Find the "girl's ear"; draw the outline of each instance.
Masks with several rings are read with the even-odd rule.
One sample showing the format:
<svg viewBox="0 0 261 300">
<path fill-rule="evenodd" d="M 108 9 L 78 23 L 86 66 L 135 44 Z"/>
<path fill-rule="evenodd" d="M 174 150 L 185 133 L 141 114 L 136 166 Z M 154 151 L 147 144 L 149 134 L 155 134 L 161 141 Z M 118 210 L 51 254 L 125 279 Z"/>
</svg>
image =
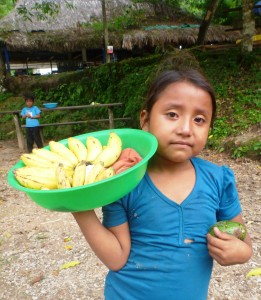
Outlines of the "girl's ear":
<svg viewBox="0 0 261 300">
<path fill-rule="evenodd" d="M 142 130 L 147 131 L 148 131 L 148 123 L 149 119 L 148 112 L 146 110 L 142 110 L 140 114 L 140 126 Z"/>
</svg>

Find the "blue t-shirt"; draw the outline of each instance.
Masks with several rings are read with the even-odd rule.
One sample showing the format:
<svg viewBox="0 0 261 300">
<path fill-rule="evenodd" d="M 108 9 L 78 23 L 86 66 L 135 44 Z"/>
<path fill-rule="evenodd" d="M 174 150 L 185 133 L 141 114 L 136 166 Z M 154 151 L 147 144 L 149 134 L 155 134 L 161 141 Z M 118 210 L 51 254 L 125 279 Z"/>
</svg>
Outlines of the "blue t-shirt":
<svg viewBox="0 0 261 300">
<path fill-rule="evenodd" d="M 23 116 L 24 116 L 29 113 L 31 116 L 35 116 L 41 113 L 41 110 L 36 106 L 32 106 L 31 108 L 25 107 L 22 109 L 21 114 Z M 38 119 L 36 119 L 26 118 L 26 127 L 36 127 L 40 124 Z"/>
<path fill-rule="evenodd" d="M 128 222 L 131 236 L 131 251 L 126 265 L 119 271 L 109 271 L 105 285 L 105 300 L 112 300 L 160 300 L 164 299 L 173 300 L 207 300 L 208 288 L 213 265 L 213 260 L 208 253 L 206 235 L 210 227 L 219 220 L 229 220 L 241 213 L 241 209 L 233 172 L 226 166 L 221 167 L 199 158 L 192 158 L 192 162 L 196 173 L 196 183 L 190 195 L 180 204 L 174 202 L 161 193 L 153 183 L 147 173 L 137 187 L 130 193 L 118 201 L 103 207 L 103 224 L 107 227 L 115 226 Z M 191 243 L 185 243 L 185 239 L 193 240 Z"/>
</svg>

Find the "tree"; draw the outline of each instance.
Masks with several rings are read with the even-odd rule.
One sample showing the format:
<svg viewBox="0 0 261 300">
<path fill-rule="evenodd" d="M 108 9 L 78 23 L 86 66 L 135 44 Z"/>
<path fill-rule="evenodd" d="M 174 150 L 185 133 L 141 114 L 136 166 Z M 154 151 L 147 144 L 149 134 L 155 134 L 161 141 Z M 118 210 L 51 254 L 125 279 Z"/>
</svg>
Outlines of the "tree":
<svg viewBox="0 0 261 300">
<path fill-rule="evenodd" d="M 204 45 L 205 38 L 207 34 L 207 29 L 208 31 L 209 26 L 214 15 L 217 7 L 219 3 L 219 0 L 212 0 L 209 5 L 207 9 L 207 11 L 201 23 L 198 35 L 197 42 L 198 45 Z"/>
<path fill-rule="evenodd" d="M 255 34 L 255 22 L 253 10 L 254 6 L 254 4 L 252 0 L 243 0 L 242 3 L 242 9 L 243 29 L 242 48 L 242 54 L 246 54 L 253 51 L 253 42 L 252 38 Z"/>
<path fill-rule="evenodd" d="M 107 48 L 109 44 L 108 26 L 107 19 L 106 4 L 106 0 L 101 0 L 102 4 L 102 10 L 103 20 L 104 36 L 104 48 L 106 55 L 106 63 L 110 62 L 110 56 L 107 52 Z"/>
<path fill-rule="evenodd" d="M 4 58 L 3 54 L 4 44 L 0 39 L 0 93 L 4 91 L 5 91 L 5 84 L 6 74 L 6 70 Z"/>
</svg>

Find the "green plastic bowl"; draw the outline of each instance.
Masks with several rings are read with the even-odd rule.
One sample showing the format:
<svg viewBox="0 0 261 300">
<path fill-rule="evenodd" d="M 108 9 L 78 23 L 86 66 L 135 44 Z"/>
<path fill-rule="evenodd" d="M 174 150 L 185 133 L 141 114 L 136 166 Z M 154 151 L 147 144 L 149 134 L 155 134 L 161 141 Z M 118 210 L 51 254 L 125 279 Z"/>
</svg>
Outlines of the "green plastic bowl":
<svg viewBox="0 0 261 300">
<path fill-rule="evenodd" d="M 118 200 L 136 187 L 145 174 L 149 160 L 155 153 L 158 145 L 157 140 L 152 134 L 138 129 L 109 129 L 111 130 L 98 131 L 76 136 L 77 139 L 81 140 L 85 144 L 87 136 L 93 136 L 99 139 L 103 145 L 107 144 L 109 133 L 113 131 L 119 135 L 123 143 L 123 149 L 131 147 L 139 153 L 143 159 L 139 163 L 125 171 L 103 181 L 90 184 L 84 186 L 64 189 L 50 190 L 35 190 L 21 186 L 15 178 L 12 170 L 25 166 L 21 159 L 17 164 L 12 167 L 8 173 L 8 183 L 15 188 L 24 192 L 35 202 L 42 207 L 51 210 L 65 212 L 72 212 L 89 210 L 104 206 Z M 59 141 L 63 144 L 67 146 L 67 139 Z M 45 149 L 50 149 L 48 145 Z"/>
</svg>

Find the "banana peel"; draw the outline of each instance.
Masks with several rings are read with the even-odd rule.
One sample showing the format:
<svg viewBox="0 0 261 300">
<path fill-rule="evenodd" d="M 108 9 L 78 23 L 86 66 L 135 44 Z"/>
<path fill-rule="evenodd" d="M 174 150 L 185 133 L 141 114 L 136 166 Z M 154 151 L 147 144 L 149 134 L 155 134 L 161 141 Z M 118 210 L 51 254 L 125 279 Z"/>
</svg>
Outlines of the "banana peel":
<svg viewBox="0 0 261 300">
<path fill-rule="evenodd" d="M 251 270 L 247 273 L 246 278 L 248 278 L 254 276 L 260 276 L 261 274 L 261 268 L 256 268 Z"/>
</svg>

